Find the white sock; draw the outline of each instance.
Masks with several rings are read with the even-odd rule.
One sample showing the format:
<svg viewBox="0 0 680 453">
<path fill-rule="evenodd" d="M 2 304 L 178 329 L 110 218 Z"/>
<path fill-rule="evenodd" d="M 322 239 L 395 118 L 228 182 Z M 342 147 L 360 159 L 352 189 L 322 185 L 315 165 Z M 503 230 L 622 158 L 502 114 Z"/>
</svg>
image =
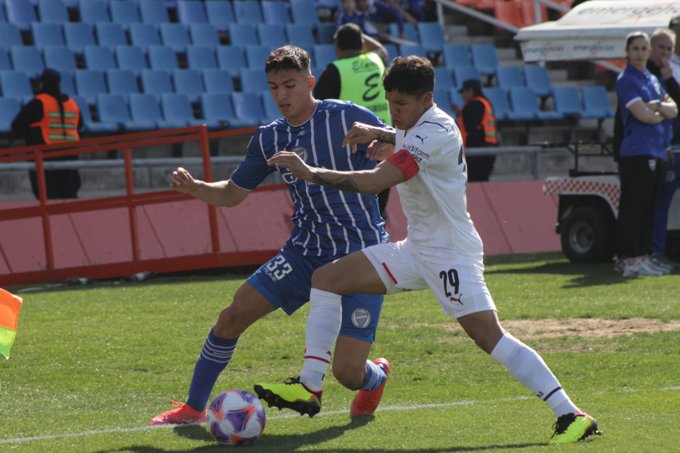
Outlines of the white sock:
<svg viewBox="0 0 680 453">
<path fill-rule="evenodd" d="M 510 373 L 539 397 L 548 403 L 558 417 L 566 413 L 579 411 L 561 387 L 558 381 L 540 356 L 534 350 L 511 335 L 506 333 L 499 341 L 491 353 L 492 357 L 507 368 Z"/>
<path fill-rule="evenodd" d="M 330 364 L 332 349 L 340 330 L 342 319 L 341 295 L 312 288 L 310 294 L 310 310 L 306 324 L 306 347 L 303 367 L 301 373 L 301 380 L 310 390 L 315 391 L 322 390 L 322 380 Z"/>
</svg>

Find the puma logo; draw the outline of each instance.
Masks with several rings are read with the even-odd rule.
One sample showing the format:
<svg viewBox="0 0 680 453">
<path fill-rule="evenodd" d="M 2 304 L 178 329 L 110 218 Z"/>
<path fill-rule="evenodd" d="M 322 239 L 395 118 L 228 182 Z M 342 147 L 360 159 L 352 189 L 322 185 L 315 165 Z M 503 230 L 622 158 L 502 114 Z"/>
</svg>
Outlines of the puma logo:
<svg viewBox="0 0 680 453">
<path fill-rule="evenodd" d="M 423 137 L 417 134 L 414 136 L 419 139 L 421 142 L 421 144 L 424 144 L 424 140 L 428 137 Z"/>
<path fill-rule="evenodd" d="M 450 301 L 454 302 L 458 302 L 459 304 L 463 305 L 463 302 L 461 301 L 463 293 L 462 295 L 462 293 L 456 297 L 452 296 L 449 297 Z"/>
</svg>

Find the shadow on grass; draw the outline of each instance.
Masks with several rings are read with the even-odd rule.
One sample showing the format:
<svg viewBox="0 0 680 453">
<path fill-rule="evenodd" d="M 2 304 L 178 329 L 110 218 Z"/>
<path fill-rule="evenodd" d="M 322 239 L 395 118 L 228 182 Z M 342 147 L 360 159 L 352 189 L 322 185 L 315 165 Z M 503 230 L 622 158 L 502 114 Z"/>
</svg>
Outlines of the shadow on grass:
<svg viewBox="0 0 680 453">
<path fill-rule="evenodd" d="M 546 274 L 571 276 L 571 278 L 564 288 L 581 288 L 585 286 L 602 286 L 620 284 L 626 283 L 628 281 L 613 270 L 614 263 L 606 263 L 582 264 L 566 262 L 545 262 L 532 266 L 528 266 L 523 268 L 501 269 L 486 269 L 485 275 L 518 274 Z"/>
</svg>

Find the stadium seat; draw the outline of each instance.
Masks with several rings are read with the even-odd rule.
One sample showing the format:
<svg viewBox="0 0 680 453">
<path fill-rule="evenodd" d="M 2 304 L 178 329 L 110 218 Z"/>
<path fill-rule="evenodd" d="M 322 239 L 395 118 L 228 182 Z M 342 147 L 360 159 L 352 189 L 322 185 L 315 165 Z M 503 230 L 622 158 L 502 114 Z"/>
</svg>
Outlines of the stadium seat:
<svg viewBox="0 0 680 453">
<path fill-rule="evenodd" d="M 166 2 L 162 0 L 146 0 L 138 2 L 140 14 L 142 22 L 159 26 L 165 23 L 171 23 Z"/>
<path fill-rule="evenodd" d="M 581 102 L 578 88 L 570 86 L 566 86 L 564 87 L 555 87 L 553 90 L 553 97 L 556 111 L 560 112 L 565 117 L 571 117 L 580 118 L 582 114 Z"/>
<path fill-rule="evenodd" d="M 421 44 L 421 40 L 419 36 L 417 27 L 413 24 L 408 22 L 404 22 L 404 36 L 402 38 L 415 44 Z M 396 37 L 400 37 L 400 34 L 397 23 L 390 23 L 388 26 L 388 31 L 390 35 Z"/>
<path fill-rule="evenodd" d="M 257 124 L 241 119 L 236 116 L 232 102 L 232 98 L 230 94 L 222 93 L 201 94 L 200 101 L 202 116 L 210 129 L 215 129 L 225 127 L 230 127 L 234 128 L 251 126 Z"/>
<path fill-rule="evenodd" d="M 301 47 L 305 49 L 312 49 L 315 43 L 313 34 L 312 30 L 308 25 L 288 23 L 286 26 L 286 32 L 289 42 L 297 46 Z"/>
<path fill-rule="evenodd" d="M 461 95 L 456 88 L 451 88 L 449 91 L 449 97 L 451 101 L 452 105 L 454 105 L 458 106 L 458 108 L 462 109 L 465 103 Z M 454 118 L 458 118 L 455 115 Z"/>
<path fill-rule="evenodd" d="M 527 86 L 531 87 L 536 93 L 538 95 L 542 97 L 547 97 L 553 95 L 553 90 L 547 69 L 543 66 L 533 65 L 526 65 L 524 68 L 524 74 Z"/>
<path fill-rule="evenodd" d="M 48 46 L 66 46 L 61 24 L 57 23 L 43 23 L 37 22 L 30 25 L 31 26 L 33 37 L 34 45 L 41 48 Z"/>
<path fill-rule="evenodd" d="M 148 57 L 151 69 L 171 71 L 179 68 L 176 52 L 171 48 L 163 46 L 148 46 Z"/>
<path fill-rule="evenodd" d="M 325 68 L 329 64 L 335 61 L 337 58 L 335 51 L 335 46 L 331 44 L 316 44 L 313 49 L 313 65 L 318 68 Z"/>
<path fill-rule="evenodd" d="M 40 20 L 43 23 L 56 23 L 61 24 L 69 21 L 67 9 L 61 0 L 39 0 L 38 5 L 37 4 Z"/>
<path fill-rule="evenodd" d="M 284 2 L 275 0 L 262 0 L 261 5 L 264 22 L 270 24 L 283 24 L 291 22 L 288 2 Z"/>
<path fill-rule="evenodd" d="M 331 23 L 319 23 L 316 25 L 317 39 L 317 44 L 334 44 L 334 36 L 336 29 L 336 25 Z M 393 45 L 391 44 L 384 44 L 387 45 Z"/>
<path fill-rule="evenodd" d="M 206 93 L 213 94 L 231 94 L 234 90 L 232 78 L 228 71 L 219 69 L 207 69 L 203 71 L 203 79 Z"/>
<path fill-rule="evenodd" d="M 0 71 L 11 70 L 13 69 L 11 63 L 7 49 L 0 47 Z"/>
<path fill-rule="evenodd" d="M 208 22 L 212 24 L 218 31 L 223 32 L 228 30 L 229 24 L 235 23 L 235 17 L 231 2 L 227 0 L 212 0 L 205 3 Z"/>
<path fill-rule="evenodd" d="M 10 53 L 14 70 L 25 73 L 30 78 L 34 78 L 41 74 L 45 68 L 40 50 L 36 47 L 32 46 L 12 46 L 10 49 Z"/>
<path fill-rule="evenodd" d="M 96 102 L 96 96 L 99 94 L 106 94 L 108 91 L 103 71 L 97 70 L 91 70 L 78 70 L 75 74 L 75 85 L 77 94 L 83 98 L 90 105 L 94 105 Z"/>
<path fill-rule="evenodd" d="M 511 87 L 509 93 L 510 103 L 512 107 L 512 115 L 511 119 L 522 120 L 533 120 L 531 119 L 547 120 L 562 119 L 560 112 L 550 111 L 543 111 L 538 108 L 538 98 L 535 92 L 530 87 Z"/>
<path fill-rule="evenodd" d="M 80 14 L 80 19 L 82 23 L 88 23 L 90 24 L 111 22 L 111 18 L 109 14 L 109 0 L 85 0 L 80 2 L 79 8 Z"/>
<path fill-rule="evenodd" d="M 465 80 L 475 79 L 481 81 L 481 76 L 478 70 L 471 66 L 462 66 L 458 67 L 454 67 L 453 70 L 454 75 L 455 85 L 460 88 Z"/>
<path fill-rule="evenodd" d="M 436 103 L 438 107 L 450 115 L 455 116 L 453 112 L 451 104 L 451 100 L 449 96 L 449 89 L 435 88 L 433 95 L 434 102 Z"/>
<path fill-rule="evenodd" d="M 302 24 L 306 24 L 310 26 L 314 26 L 319 24 L 319 18 L 314 3 L 306 0 L 290 0 L 290 4 L 292 20 L 295 23 Z M 333 28 L 335 28 L 335 24 L 332 24 Z"/>
<path fill-rule="evenodd" d="M 256 93 L 258 94 L 269 89 L 263 63 L 262 68 L 244 68 L 240 70 L 241 91 L 247 93 Z"/>
<path fill-rule="evenodd" d="M 116 94 L 127 95 L 135 93 L 139 93 L 139 89 L 135 75 L 132 71 L 123 69 L 106 70 L 106 77 L 109 94 Z"/>
<path fill-rule="evenodd" d="M 196 46 L 206 46 L 215 47 L 220 44 L 219 36 L 214 26 L 208 23 L 194 23 L 189 26 L 189 30 L 192 44 Z"/>
<path fill-rule="evenodd" d="M 163 115 L 166 121 L 171 121 L 179 123 L 183 121 L 189 126 L 194 126 L 204 124 L 204 121 L 198 120 L 195 118 L 188 96 L 181 94 L 161 94 L 161 104 Z"/>
<path fill-rule="evenodd" d="M 282 115 L 273 97 L 267 92 L 266 93 L 262 93 L 261 98 L 263 102 L 264 112 L 266 119 L 271 122 L 283 116 Z"/>
<path fill-rule="evenodd" d="M 205 93 L 205 89 L 201 72 L 193 69 L 177 69 L 172 72 L 172 76 L 175 89 L 175 93 L 186 95 L 191 103 L 197 103 L 201 94 Z"/>
<path fill-rule="evenodd" d="M 74 74 L 77 68 L 75 56 L 72 50 L 64 46 L 55 46 L 53 47 L 45 47 L 43 50 L 43 55 L 45 66 L 58 71 L 61 73 L 67 73 Z"/>
<path fill-rule="evenodd" d="M 13 46 L 22 46 L 23 42 L 19 28 L 13 23 L 0 23 L 0 42 L 2 43 L 2 47 L 7 48 Z"/>
<path fill-rule="evenodd" d="M 11 130 L 11 125 L 14 119 L 19 112 L 21 108 L 21 104 L 19 100 L 13 98 L 9 98 L 2 96 L 4 97 L 0 97 L 0 133 L 4 134 L 8 134 Z"/>
<path fill-rule="evenodd" d="M 22 72 L 12 71 L 0 71 L 0 83 L 3 98 L 10 98 L 19 100 L 22 104 L 31 100 L 34 97 L 30 81 L 26 74 Z"/>
<path fill-rule="evenodd" d="M 7 17 L 5 12 L 4 5 L 2 6 L 4 7 L 0 7 L 0 23 L 6 23 L 7 21 Z"/>
<path fill-rule="evenodd" d="M 250 125 L 257 125 L 266 121 L 266 116 L 263 109 L 260 92 L 256 92 L 244 93 L 236 92 L 232 94 L 232 99 L 236 116 Z"/>
<path fill-rule="evenodd" d="M 119 46 L 115 48 L 117 64 L 119 69 L 127 69 L 132 70 L 136 75 L 142 70 L 148 68 L 145 56 L 141 48 L 134 46 Z"/>
<path fill-rule="evenodd" d="M 130 114 L 133 121 L 142 123 L 148 125 L 154 125 L 148 129 L 160 128 L 162 129 L 183 127 L 187 124 L 183 122 L 166 121 L 163 117 L 158 100 L 155 95 L 145 94 L 132 94 L 128 97 L 130 110 Z"/>
<path fill-rule="evenodd" d="M 240 70 L 247 67 L 247 63 L 245 57 L 244 47 L 238 46 L 218 46 L 217 51 L 218 67 L 229 72 L 232 77 L 240 77 Z"/>
<path fill-rule="evenodd" d="M 97 95 L 96 105 L 99 118 L 103 123 L 117 124 L 123 130 L 127 132 L 135 132 L 147 130 L 156 128 L 154 123 L 144 123 L 132 120 L 125 96 L 121 95 L 103 94 Z"/>
<path fill-rule="evenodd" d="M 457 66 L 473 66 L 470 54 L 470 46 L 465 44 L 445 44 L 443 50 L 444 62 L 445 66 L 451 69 Z"/>
<path fill-rule="evenodd" d="M 435 79 L 435 88 L 443 90 L 449 90 L 455 86 L 454 84 L 452 71 L 446 67 L 434 67 Z"/>
<path fill-rule="evenodd" d="M 137 23 L 133 23 L 129 25 L 130 44 L 144 49 L 150 46 L 161 46 L 162 44 L 159 34 L 155 26 L 150 24 Z"/>
<path fill-rule="evenodd" d="M 241 24 L 257 24 L 264 21 L 259 1 L 235 1 L 233 4 L 234 16 L 237 22 Z"/>
<path fill-rule="evenodd" d="M 87 69 L 94 70 L 105 71 L 111 69 L 116 69 L 117 65 L 114 54 L 112 49 L 98 46 L 85 46 L 83 50 L 85 65 Z"/>
<path fill-rule="evenodd" d="M 527 86 L 524 79 L 524 72 L 521 66 L 498 66 L 496 74 L 496 86 L 503 89 L 508 90 L 513 87 Z"/>
<path fill-rule="evenodd" d="M 114 48 L 117 46 L 127 46 L 128 44 L 124 29 L 119 23 L 99 23 L 95 25 L 95 30 L 98 42 L 100 46 L 104 46 Z"/>
<path fill-rule="evenodd" d="M 7 18 L 9 22 L 17 26 L 22 31 L 29 31 L 32 23 L 34 23 L 38 21 L 33 5 L 30 1 L 22 0 L 5 0 L 5 5 L 7 12 Z"/>
<path fill-rule="evenodd" d="M 271 49 L 277 48 L 287 43 L 284 24 L 257 24 L 257 30 L 260 44 Z"/>
<path fill-rule="evenodd" d="M 166 93 L 174 93 L 174 89 L 171 78 L 171 72 L 163 70 L 141 70 L 141 78 L 143 90 L 144 93 L 159 96 Z"/>
<path fill-rule="evenodd" d="M 471 53 L 473 65 L 482 75 L 489 76 L 494 76 L 499 65 L 495 47 L 490 44 L 471 44 Z"/>
<path fill-rule="evenodd" d="M 583 108 L 582 113 L 582 118 L 589 118 L 604 119 L 614 117 L 614 111 L 610 108 L 606 90 L 604 87 L 597 85 L 593 86 L 583 86 L 582 91 Z"/>
<path fill-rule="evenodd" d="M 97 42 L 95 38 L 94 32 L 91 24 L 85 23 L 65 23 L 63 27 L 66 45 L 78 54 L 82 54 L 86 46 L 97 46 Z"/>
<path fill-rule="evenodd" d="M 189 46 L 191 41 L 188 32 L 187 28 L 184 24 L 176 23 L 164 23 L 160 25 L 161 42 L 166 46 L 172 48 L 177 52 L 186 52 L 187 46 Z"/>
<path fill-rule="evenodd" d="M 400 44 L 399 47 L 400 51 L 400 55 L 415 55 L 423 57 L 427 57 L 427 52 L 424 47 L 419 44 L 412 45 L 410 44 Z"/>
<path fill-rule="evenodd" d="M 177 0 L 177 15 L 180 23 L 188 24 L 203 23 L 207 22 L 206 10 L 203 2 L 188 0 Z"/>
<path fill-rule="evenodd" d="M 260 45 L 259 38 L 258 39 L 256 25 L 250 24 L 233 23 L 228 25 L 230 45 L 235 46 L 240 46 L 244 47 L 248 45 Z"/>
<path fill-rule="evenodd" d="M 270 53 L 270 47 L 264 46 L 251 46 L 253 45 L 245 47 L 246 55 L 246 59 L 249 68 L 261 69 L 264 68 L 265 63 Z"/>
<path fill-rule="evenodd" d="M 487 87 L 482 89 L 484 95 L 488 100 L 492 106 L 496 120 L 500 121 L 510 119 L 512 112 L 506 91 L 497 87 Z"/>
<path fill-rule="evenodd" d="M 187 49 L 187 58 L 188 68 L 197 70 L 210 69 L 215 69 L 218 67 L 214 49 L 213 47 L 199 46 L 189 46 Z"/>
<path fill-rule="evenodd" d="M 141 17 L 135 1 L 131 0 L 118 0 L 110 2 L 111 21 L 124 25 L 125 27 L 129 27 L 129 25 L 141 22 Z"/>
<path fill-rule="evenodd" d="M 439 22 L 420 22 L 417 24 L 418 36 L 419 34 L 421 44 L 427 52 L 431 52 L 442 53 L 446 41 L 443 29 Z"/>
<path fill-rule="evenodd" d="M 113 123 L 95 122 L 91 115 L 90 106 L 82 96 L 75 95 L 70 97 L 72 97 L 79 107 L 84 127 L 83 134 L 109 134 L 118 132 L 120 128 L 117 124 Z"/>
<path fill-rule="evenodd" d="M 399 56 L 399 50 L 397 45 L 396 44 L 386 43 L 388 44 L 384 44 L 384 46 L 387 52 L 388 56 L 388 63 L 390 63 L 395 57 Z"/>
<path fill-rule="evenodd" d="M 75 89 L 74 77 L 75 71 L 71 72 L 61 72 L 61 82 L 60 86 L 62 93 L 66 94 L 70 96 L 74 95 L 78 92 Z"/>
</svg>

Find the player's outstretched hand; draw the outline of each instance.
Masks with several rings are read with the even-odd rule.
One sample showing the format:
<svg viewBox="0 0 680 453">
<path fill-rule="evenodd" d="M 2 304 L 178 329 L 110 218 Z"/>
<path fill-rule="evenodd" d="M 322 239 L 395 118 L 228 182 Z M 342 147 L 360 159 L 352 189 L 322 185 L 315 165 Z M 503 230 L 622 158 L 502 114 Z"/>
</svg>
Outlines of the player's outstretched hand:
<svg viewBox="0 0 680 453">
<path fill-rule="evenodd" d="M 353 153 L 357 152 L 357 145 L 370 143 L 376 139 L 376 132 L 374 127 L 363 123 L 354 122 L 352 127 L 345 137 L 342 143 L 342 147 L 350 145 Z"/>
<path fill-rule="evenodd" d="M 197 182 L 187 170 L 182 167 L 178 167 L 177 169 L 173 171 L 169 178 L 170 188 L 178 192 L 190 194 L 195 187 L 197 186 Z"/>
<path fill-rule="evenodd" d="M 311 181 L 312 177 L 312 170 L 300 157 L 297 153 L 289 151 L 279 151 L 267 160 L 269 166 L 273 166 L 286 168 L 298 179 L 306 181 Z"/>
</svg>

